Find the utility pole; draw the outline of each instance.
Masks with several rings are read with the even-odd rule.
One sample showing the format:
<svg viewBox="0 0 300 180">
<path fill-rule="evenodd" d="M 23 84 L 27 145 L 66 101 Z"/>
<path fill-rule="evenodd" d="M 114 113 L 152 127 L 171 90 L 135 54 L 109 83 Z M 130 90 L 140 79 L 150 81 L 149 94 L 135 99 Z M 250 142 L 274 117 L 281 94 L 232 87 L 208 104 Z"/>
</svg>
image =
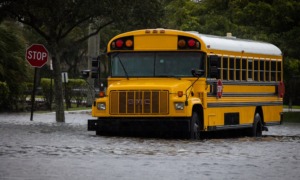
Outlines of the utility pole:
<svg viewBox="0 0 300 180">
<path fill-rule="evenodd" d="M 88 40 L 88 69 L 91 70 L 92 68 L 92 58 L 96 58 L 99 54 L 100 43 L 100 39 L 98 35 L 97 35 L 90 37 Z M 95 86 L 95 79 L 92 79 L 91 76 L 91 72 L 87 80 L 90 87 L 88 88 L 92 90 L 90 91 L 88 91 L 87 94 L 87 106 L 92 106 L 93 100 L 94 102 L 95 94 L 95 90 L 94 92 Z M 93 32 L 93 28 L 91 23 L 89 26 L 89 33 Z"/>
</svg>

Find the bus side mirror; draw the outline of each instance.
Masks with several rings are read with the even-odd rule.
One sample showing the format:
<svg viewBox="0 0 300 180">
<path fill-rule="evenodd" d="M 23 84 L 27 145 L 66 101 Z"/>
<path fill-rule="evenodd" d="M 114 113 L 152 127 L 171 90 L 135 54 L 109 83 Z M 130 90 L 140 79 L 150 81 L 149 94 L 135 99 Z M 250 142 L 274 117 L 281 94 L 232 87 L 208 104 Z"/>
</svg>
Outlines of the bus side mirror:
<svg viewBox="0 0 300 180">
<path fill-rule="evenodd" d="M 205 71 L 204 70 L 196 69 L 197 70 L 193 69 L 192 68 L 191 73 L 194 77 L 202 77 L 205 73 Z"/>
<path fill-rule="evenodd" d="M 209 65 L 209 77 L 212 78 L 220 79 L 220 76 L 219 71 L 220 65 L 219 60 L 217 55 L 212 55 L 208 57 Z"/>
</svg>

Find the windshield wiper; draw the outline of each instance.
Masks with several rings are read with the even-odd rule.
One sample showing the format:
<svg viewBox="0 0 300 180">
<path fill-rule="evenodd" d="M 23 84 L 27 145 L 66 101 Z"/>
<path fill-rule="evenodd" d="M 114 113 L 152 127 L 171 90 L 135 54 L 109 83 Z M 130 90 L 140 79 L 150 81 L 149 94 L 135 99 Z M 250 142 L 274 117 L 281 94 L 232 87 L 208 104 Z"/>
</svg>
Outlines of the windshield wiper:
<svg viewBox="0 0 300 180">
<path fill-rule="evenodd" d="M 124 65 L 122 62 L 120 56 L 119 58 L 119 53 L 118 53 L 114 56 L 117 56 L 118 60 L 119 61 L 126 76 L 126 77 L 128 81 L 129 77 Z"/>
</svg>

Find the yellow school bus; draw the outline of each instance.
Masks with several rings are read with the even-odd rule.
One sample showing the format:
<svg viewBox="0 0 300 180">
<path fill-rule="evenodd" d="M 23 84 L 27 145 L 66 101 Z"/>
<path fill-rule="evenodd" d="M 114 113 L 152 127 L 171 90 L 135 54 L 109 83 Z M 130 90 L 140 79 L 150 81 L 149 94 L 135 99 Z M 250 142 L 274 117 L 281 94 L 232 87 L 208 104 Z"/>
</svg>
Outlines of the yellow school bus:
<svg viewBox="0 0 300 180">
<path fill-rule="evenodd" d="M 92 116 L 98 118 L 88 120 L 88 130 L 95 131 L 99 135 L 111 132 L 132 131 L 148 132 L 157 131 L 164 133 L 186 133 L 192 139 L 199 139 L 202 132 L 235 129 L 243 129 L 253 136 L 261 136 L 263 130 L 267 130 L 267 126 L 281 124 L 283 108 L 283 97 L 284 93 L 282 53 L 279 48 L 269 43 L 240 39 L 229 36 L 222 37 L 202 34 L 194 32 L 164 29 L 146 29 L 123 33 L 112 38 L 108 44 L 107 49 L 109 72 L 107 80 L 107 88 L 105 92 L 100 92 L 100 97 L 95 100 L 92 107 Z"/>
</svg>

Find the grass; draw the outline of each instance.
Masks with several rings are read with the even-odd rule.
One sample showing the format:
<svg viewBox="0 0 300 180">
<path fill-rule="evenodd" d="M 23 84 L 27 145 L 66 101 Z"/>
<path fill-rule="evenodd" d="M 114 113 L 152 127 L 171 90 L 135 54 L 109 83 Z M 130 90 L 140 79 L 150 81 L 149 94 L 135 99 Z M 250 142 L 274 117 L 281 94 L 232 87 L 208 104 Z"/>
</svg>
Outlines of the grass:
<svg viewBox="0 0 300 180">
<path fill-rule="evenodd" d="M 289 122 L 296 123 L 300 123 L 300 112 L 284 112 L 283 117 L 283 122 Z"/>
<path fill-rule="evenodd" d="M 69 107 L 67 111 L 71 111 L 82 110 L 90 110 L 93 108 L 89 107 L 71 107 L 70 109 Z M 66 111 L 66 108 L 65 109 Z"/>
<path fill-rule="evenodd" d="M 292 106 L 292 109 L 300 109 L 300 106 Z M 290 107 L 287 105 L 283 105 L 285 106 L 283 107 L 288 109 Z"/>
<path fill-rule="evenodd" d="M 66 109 L 66 105 L 65 104 L 64 110 L 66 111 L 75 111 L 86 110 L 90 110 L 91 112 L 92 107 L 80 106 L 78 108 L 76 104 L 71 104 L 72 107 L 70 108 L 67 109 L 69 110 Z M 36 110 L 33 112 L 38 113 L 44 113 L 55 112 L 55 108 L 53 106 L 52 111 L 48 110 Z"/>
</svg>

